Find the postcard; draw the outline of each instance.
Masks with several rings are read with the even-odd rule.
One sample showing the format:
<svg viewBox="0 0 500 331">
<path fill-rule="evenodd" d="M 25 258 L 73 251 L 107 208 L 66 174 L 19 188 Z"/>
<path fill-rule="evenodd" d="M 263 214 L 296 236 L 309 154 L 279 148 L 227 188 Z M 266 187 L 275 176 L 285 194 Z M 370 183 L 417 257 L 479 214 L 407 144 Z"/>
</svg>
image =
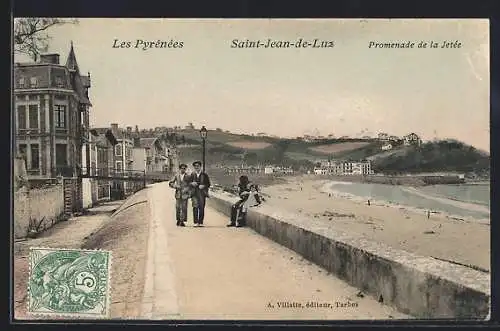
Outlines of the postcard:
<svg viewBox="0 0 500 331">
<path fill-rule="evenodd" d="M 15 320 L 94 319 L 174 321 L 185 320 L 437 320 L 489 320 L 490 306 L 490 241 L 489 20 L 475 19 L 199 19 L 34 18 L 17 17 L 14 22 L 12 78 L 13 200 L 13 308 Z"/>
</svg>

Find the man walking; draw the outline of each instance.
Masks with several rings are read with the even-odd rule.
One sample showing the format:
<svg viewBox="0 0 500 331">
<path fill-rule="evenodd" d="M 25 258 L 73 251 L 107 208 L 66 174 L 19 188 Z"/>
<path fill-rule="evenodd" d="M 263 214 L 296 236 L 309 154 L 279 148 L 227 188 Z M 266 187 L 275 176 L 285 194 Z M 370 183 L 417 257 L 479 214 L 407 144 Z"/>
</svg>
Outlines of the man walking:
<svg viewBox="0 0 500 331">
<path fill-rule="evenodd" d="M 192 191 L 190 184 L 191 182 L 189 177 L 186 173 L 187 165 L 185 164 L 179 164 L 179 172 L 169 183 L 170 188 L 175 188 L 176 214 L 177 226 L 185 226 L 185 222 L 187 221 L 187 209 L 188 199 L 191 197 Z"/>
<path fill-rule="evenodd" d="M 198 226 L 203 226 L 205 205 L 209 190 L 210 186 L 210 181 L 209 177 L 206 173 L 201 171 L 202 163 L 199 161 L 193 162 L 194 171 L 191 175 L 191 185 L 193 188 L 192 200 L 194 223 Z"/>
</svg>

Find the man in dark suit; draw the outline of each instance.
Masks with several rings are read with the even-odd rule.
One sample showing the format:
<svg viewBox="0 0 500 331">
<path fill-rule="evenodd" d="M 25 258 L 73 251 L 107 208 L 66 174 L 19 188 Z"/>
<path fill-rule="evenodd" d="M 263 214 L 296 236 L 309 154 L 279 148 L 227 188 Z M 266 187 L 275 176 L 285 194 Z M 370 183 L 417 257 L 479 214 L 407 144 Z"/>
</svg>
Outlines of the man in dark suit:
<svg viewBox="0 0 500 331">
<path fill-rule="evenodd" d="M 193 188 L 192 200 L 194 223 L 198 226 L 203 226 L 205 205 L 211 183 L 209 177 L 206 173 L 202 171 L 202 163 L 199 161 L 195 161 L 193 164 L 194 170 L 191 176 L 191 185 Z"/>
<path fill-rule="evenodd" d="M 169 183 L 170 188 L 175 188 L 176 210 L 176 214 L 177 226 L 185 226 L 185 222 L 187 221 L 187 209 L 188 199 L 191 197 L 192 191 L 190 175 L 186 174 L 187 164 L 179 164 L 179 172 Z"/>
</svg>

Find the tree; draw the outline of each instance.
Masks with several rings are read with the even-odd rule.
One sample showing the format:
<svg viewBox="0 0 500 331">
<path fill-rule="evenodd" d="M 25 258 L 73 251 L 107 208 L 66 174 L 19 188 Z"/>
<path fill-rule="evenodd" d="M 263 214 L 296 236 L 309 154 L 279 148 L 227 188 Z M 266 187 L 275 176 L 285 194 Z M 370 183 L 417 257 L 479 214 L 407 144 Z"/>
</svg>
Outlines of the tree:
<svg viewBox="0 0 500 331">
<path fill-rule="evenodd" d="M 37 61 L 40 54 L 48 50 L 49 42 L 51 38 L 46 31 L 52 27 L 67 24 L 77 24 L 79 20 L 75 19 L 45 18 L 37 18 L 30 17 L 26 18 L 16 18 L 14 21 L 14 31 L 13 35 L 14 45 L 14 52 L 27 55 L 35 61 Z"/>
</svg>

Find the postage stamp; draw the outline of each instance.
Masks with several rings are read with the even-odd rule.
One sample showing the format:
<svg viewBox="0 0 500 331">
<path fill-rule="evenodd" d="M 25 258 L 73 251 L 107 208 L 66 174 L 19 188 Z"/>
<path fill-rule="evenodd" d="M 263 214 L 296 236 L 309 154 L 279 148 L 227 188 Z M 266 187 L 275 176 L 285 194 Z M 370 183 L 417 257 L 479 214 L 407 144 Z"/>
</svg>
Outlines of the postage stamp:
<svg viewBox="0 0 500 331">
<path fill-rule="evenodd" d="M 30 273 L 28 283 L 28 312 L 33 315 L 43 315 L 100 318 L 108 316 L 110 301 L 111 257 L 111 251 L 93 250 L 56 249 L 49 248 L 31 248 L 29 256 Z"/>
</svg>

